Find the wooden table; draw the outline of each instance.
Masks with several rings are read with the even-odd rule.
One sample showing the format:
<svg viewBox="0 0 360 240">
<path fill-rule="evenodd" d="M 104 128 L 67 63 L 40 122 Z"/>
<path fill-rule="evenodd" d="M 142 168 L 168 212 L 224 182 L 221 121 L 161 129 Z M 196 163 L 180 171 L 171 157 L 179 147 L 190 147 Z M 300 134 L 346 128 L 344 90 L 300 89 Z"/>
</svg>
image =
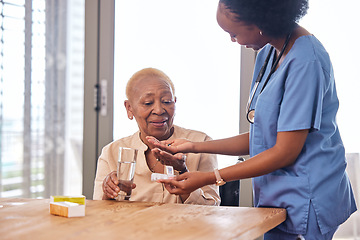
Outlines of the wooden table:
<svg viewBox="0 0 360 240">
<path fill-rule="evenodd" d="M 100 201 L 86 200 L 86 217 L 68 218 L 49 214 L 49 199 L 38 199 L 0 198 L 0 239 L 45 239 L 49 240 L 60 239 L 99 239 L 103 240 L 118 239 L 131 239 L 137 240 L 145 239 L 149 240 L 154 239 L 158 240 L 163 239 L 169 240 L 178 239 L 205 240 L 217 239 L 221 240 L 230 239 L 255 239 L 284 221 L 286 217 L 286 209 L 264 208 L 222 207 L 180 204 L 168 204 L 137 202 L 118 202 L 110 200 Z"/>
</svg>

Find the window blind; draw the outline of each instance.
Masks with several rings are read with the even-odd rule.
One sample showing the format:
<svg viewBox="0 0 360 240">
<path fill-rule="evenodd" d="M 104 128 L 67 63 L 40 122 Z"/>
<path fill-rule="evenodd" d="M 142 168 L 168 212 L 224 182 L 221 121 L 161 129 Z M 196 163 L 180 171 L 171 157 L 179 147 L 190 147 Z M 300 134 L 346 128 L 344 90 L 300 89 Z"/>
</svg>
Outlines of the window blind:
<svg viewBox="0 0 360 240">
<path fill-rule="evenodd" d="M 22 197 L 41 198 L 66 192 L 65 170 L 71 168 L 72 178 L 81 179 L 81 169 L 76 168 L 76 163 L 81 162 L 82 129 L 83 49 L 84 42 L 83 33 L 84 0 L 69 0 L 65 1 L 47 0 L 16 0 L 6 1 L 0 0 L 0 103 L 0 197 Z M 77 194 L 81 194 L 81 188 L 77 187 Z M 81 182 L 71 184 L 81 186 Z"/>
</svg>

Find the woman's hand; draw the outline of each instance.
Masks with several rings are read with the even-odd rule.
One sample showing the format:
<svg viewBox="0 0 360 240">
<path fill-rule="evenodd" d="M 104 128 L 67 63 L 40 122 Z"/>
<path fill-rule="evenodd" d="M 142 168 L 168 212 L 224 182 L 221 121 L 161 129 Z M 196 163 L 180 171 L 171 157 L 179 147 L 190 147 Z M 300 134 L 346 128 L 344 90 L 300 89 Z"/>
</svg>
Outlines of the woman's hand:
<svg viewBox="0 0 360 240">
<path fill-rule="evenodd" d="M 120 191 L 120 189 L 118 186 L 119 182 L 117 178 L 117 173 L 118 172 L 114 171 L 110 173 L 109 173 L 105 178 L 102 186 L 104 194 L 103 195 L 103 200 L 113 199 L 117 196 Z M 133 190 L 136 186 L 137 185 L 133 183 L 131 187 Z"/>
<path fill-rule="evenodd" d="M 162 141 L 158 141 L 156 138 L 152 137 L 147 137 L 148 142 L 154 147 L 156 147 L 151 150 L 155 157 L 160 160 L 160 162 L 164 165 L 173 166 L 174 169 L 180 172 L 187 172 L 186 159 L 186 155 L 182 153 L 180 153 L 179 148 L 182 149 L 178 146 L 182 146 L 184 150 L 184 146 L 193 144 L 189 141 L 185 139 L 179 139 Z"/>
<path fill-rule="evenodd" d="M 173 166 L 174 170 L 176 170 L 180 172 L 187 172 L 188 170 L 186 164 L 186 154 L 180 153 L 173 154 L 163 151 L 158 148 L 155 148 L 151 150 L 155 157 L 160 160 L 160 161 L 163 165 L 172 166 Z"/>
<path fill-rule="evenodd" d="M 164 183 L 165 186 L 169 193 L 178 195 L 187 194 L 188 194 L 201 187 L 215 183 L 215 178 L 216 180 L 214 173 L 210 172 L 188 172 L 183 174 L 179 175 L 175 178 L 171 179 L 166 179 L 158 180 L 158 182 Z"/>
</svg>

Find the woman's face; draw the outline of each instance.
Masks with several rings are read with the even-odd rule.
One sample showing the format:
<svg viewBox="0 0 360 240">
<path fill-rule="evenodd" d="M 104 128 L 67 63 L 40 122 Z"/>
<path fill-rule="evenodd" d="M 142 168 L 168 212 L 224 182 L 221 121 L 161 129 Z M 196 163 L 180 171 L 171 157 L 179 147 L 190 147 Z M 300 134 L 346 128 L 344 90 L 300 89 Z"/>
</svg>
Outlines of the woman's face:
<svg viewBox="0 0 360 240">
<path fill-rule="evenodd" d="M 176 99 L 170 86 L 167 82 L 157 77 L 146 77 L 134 81 L 132 90 L 128 100 L 125 101 L 125 105 L 129 118 L 135 117 L 137 123 L 141 134 L 141 139 L 146 143 L 145 136 L 153 136 L 160 140 L 168 139 L 172 134 L 173 123 L 175 112 L 175 105 Z"/>
<path fill-rule="evenodd" d="M 267 42 L 265 37 L 260 34 L 260 29 L 255 25 L 250 25 L 244 22 L 236 21 L 235 14 L 231 12 L 227 9 L 223 3 L 219 3 L 217 11 L 217 21 L 220 27 L 226 32 L 230 34 L 231 41 L 239 43 L 247 48 L 251 48 L 255 50 L 258 50 L 265 46 Z"/>
</svg>

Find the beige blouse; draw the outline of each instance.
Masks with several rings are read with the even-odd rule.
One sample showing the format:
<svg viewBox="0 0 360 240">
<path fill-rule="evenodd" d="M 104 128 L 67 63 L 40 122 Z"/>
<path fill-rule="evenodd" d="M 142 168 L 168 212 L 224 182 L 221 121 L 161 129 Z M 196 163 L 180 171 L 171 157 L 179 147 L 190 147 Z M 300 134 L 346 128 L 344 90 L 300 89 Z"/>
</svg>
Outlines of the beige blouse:
<svg viewBox="0 0 360 240">
<path fill-rule="evenodd" d="M 104 147 L 98 160 L 97 171 L 95 181 L 93 200 L 101 200 L 103 195 L 102 184 L 105 177 L 111 172 L 117 170 L 117 164 L 119 147 L 124 147 L 135 148 L 139 150 L 135 169 L 134 182 L 136 184 L 136 188 L 132 190 L 130 200 L 133 201 L 159 202 L 166 203 L 182 203 L 178 196 L 170 194 L 163 186 L 163 184 L 151 181 L 151 172 L 146 162 L 145 153 L 148 147 L 140 140 L 140 133 L 139 131 L 131 136 L 114 141 Z M 220 203 L 219 188 L 214 185 L 208 185 L 194 191 L 190 195 L 184 202 L 186 204 L 213 205 L 219 205 Z M 217 162 L 216 155 L 212 154 L 200 154 L 188 153 L 187 155 L 186 164 L 189 171 L 205 171 L 203 172 L 213 171 L 217 166 Z M 169 139 L 185 138 L 195 142 L 211 140 L 211 138 L 204 133 L 175 126 L 174 127 L 174 133 Z"/>
</svg>

